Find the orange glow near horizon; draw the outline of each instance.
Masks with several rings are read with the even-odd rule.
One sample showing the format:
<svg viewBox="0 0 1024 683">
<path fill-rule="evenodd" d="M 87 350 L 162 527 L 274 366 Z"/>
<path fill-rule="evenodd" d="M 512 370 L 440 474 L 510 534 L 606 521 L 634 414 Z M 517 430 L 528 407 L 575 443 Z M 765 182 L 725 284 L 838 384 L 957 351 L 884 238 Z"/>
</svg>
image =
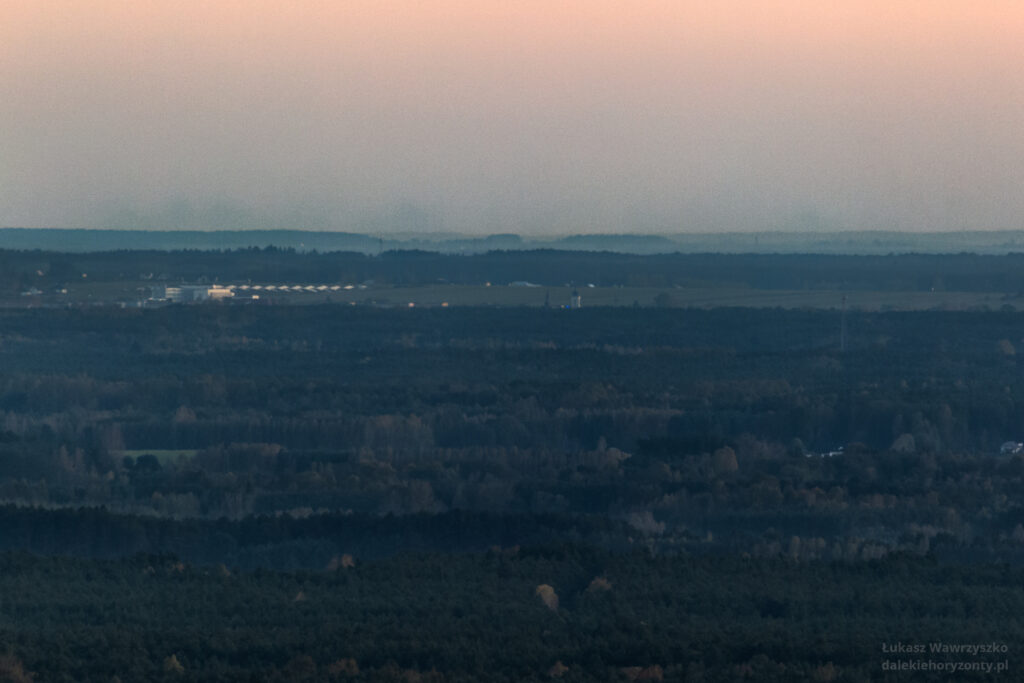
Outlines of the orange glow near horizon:
<svg viewBox="0 0 1024 683">
<path fill-rule="evenodd" d="M 545 207 L 535 220 L 577 224 L 614 209 L 607 226 L 626 220 L 623 207 L 653 207 L 651 221 L 675 223 L 684 212 L 721 213 L 718 225 L 766 213 L 832 212 L 843 226 L 876 225 L 900 204 L 895 225 L 916 226 L 909 197 L 957 193 L 956 226 L 1005 222 L 1019 211 L 978 213 L 1017 184 L 1024 148 L 1019 122 L 1024 113 L 1024 4 L 1016 0 L 847 0 L 666 0 L 553 2 L 549 0 L 216 0 L 68 0 L 54 3 L 10 0 L 0 4 L 0 87 L 6 95 L 0 106 L 1 144 L 11 150 L 0 166 L 0 182 L 24 188 L 0 204 L 0 221 L 28 221 L 45 188 L 80 192 L 79 203 L 113 201 L 118 186 L 135 205 L 159 201 L 162 192 L 253 205 L 272 191 L 292 190 L 291 203 L 326 202 L 331 187 L 345 187 L 344 205 L 368 210 L 391 203 L 431 204 L 441 213 L 462 207 L 471 221 L 508 224 L 522 197 Z M 933 204 L 919 211 L 922 225 L 951 213 L 949 206 Z M 742 188 L 750 206 L 728 206 L 731 186 Z M 58 173 L 36 157 L 60 154 L 67 168 Z M 690 197 L 672 198 L 680 181 L 696 188 Z M 860 198 L 871 196 L 876 208 L 859 208 Z"/>
<path fill-rule="evenodd" d="M 397 71 L 412 68 L 430 72 L 435 66 L 470 67 L 475 59 L 481 68 L 562 66 L 587 71 L 615 65 L 685 66 L 690 59 L 705 65 L 754 67 L 763 59 L 770 65 L 813 58 L 855 69 L 879 65 L 926 69 L 961 64 L 967 67 L 1002 60 L 1005 68 L 1024 65 L 1020 42 L 1024 34 L 1024 3 L 1006 0 L 981 3 L 946 0 L 853 0 L 846 2 L 751 0 L 724 2 L 615 2 L 608 0 L 562 3 L 545 0 L 435 0 L 428 2 L 381 0 L 343 0 L 284 3 L 266 0 L 177 1 L 71 0 L 55 4 L 17 0 L 0 4 L 0 73 L 35 71 L 41 77 L 56 69 L 83 72 L 102 66 L 115 70 L 138 68 L 196 78 L 220 68 L 244 73 L 262 66 L 301 70 L 369 63 Z"/>
</svg>

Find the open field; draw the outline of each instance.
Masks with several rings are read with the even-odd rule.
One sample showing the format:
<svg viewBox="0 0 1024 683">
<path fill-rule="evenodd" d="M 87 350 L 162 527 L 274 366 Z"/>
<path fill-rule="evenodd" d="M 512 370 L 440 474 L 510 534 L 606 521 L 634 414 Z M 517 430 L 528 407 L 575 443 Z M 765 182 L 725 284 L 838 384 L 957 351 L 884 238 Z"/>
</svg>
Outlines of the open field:
<svg viewBox="0 0 1024 683">
<path fill-rule="evenodd" d="M 870 311 L 933 310 L 997 310 L 1008 307 L 1018 310 L 1024 309 L 1024 298 L 1003 292 L 923 291 L 884 291 L 821 289 L 785 290 L 712 284 L 705 286 L 661 288 L 655 287 L 579 287 L 583 307 L 620 306 L 706 308 L 727 307 L 832 309 L 841 307 L 844 294 L 850 309 Z M 273 291 L 237 290 L 232 306 L 247 301 L 252 294 L 259 294 L 259 304 L 302 305 L 327 303 L 392 307 L 427 306 L 543 306 L 560 307 L 568 305 L 573 287 L 435 284 L 408 287 L 372 286 L 362 289 L 300 293 Z M 0 301 L 0 305 L 19 307 L 103 305 L 137 305 L 148 296 L 149 289 L 146 282 L 108 283 L 74 285 L 65 293 L 48 292 L 39 295 L 7 297 Z"/>
<path fill-rule="evenodd" d="M 841 307 L 844 294 L 849 308 L 871 311 L 896 310 L 996 310 L 1008 305 L 1018 309 L 1024 307 L 1024 299 L 994 292 L 844 291 L 834 290 L 770 290 L 723 286 L 686 288 L 596 287 L 579 288 L 583 306 L 618 306 L 710 308 L 718 307 L 793 308 L 829 309 Z M 344 297 L 332 296 L 333 300 L 359 304 L 435 306 L 445 303 L 451 305 L 544 306 L 546 296 L 552 307 L 568 305 L 572 288 L 516 287 L 482 287 L 446 285 L 409 288 L 367 289 Z M 302 295 L 287 295 L 296 303 L 304 300 Z"/>
</svg>

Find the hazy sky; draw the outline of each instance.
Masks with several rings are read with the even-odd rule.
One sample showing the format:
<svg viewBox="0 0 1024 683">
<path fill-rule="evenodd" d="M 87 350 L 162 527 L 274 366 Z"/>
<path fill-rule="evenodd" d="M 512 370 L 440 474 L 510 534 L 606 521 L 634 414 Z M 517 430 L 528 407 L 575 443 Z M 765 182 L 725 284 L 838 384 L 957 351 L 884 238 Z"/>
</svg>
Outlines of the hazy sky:
<svg viewBox="0 0 1024 683">
<path fill-rule="evenodd" d="M 286 227 L 365 231 L 426 229 L 471 232 L 656 232 L 781 229 L 1024 229 L 1024 2 L 1017 0 L 414 0 L 3 0 L 0 4 L 0 226 L 261 228 Z"/>
</svg>

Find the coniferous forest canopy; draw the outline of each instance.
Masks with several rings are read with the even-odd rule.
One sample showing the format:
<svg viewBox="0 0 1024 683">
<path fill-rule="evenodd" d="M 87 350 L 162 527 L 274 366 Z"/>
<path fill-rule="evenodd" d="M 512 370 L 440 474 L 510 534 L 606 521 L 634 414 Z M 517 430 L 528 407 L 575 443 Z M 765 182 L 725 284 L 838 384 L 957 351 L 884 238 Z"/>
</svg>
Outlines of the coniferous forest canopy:
<svg viewBox="0 0 1024 683">
<path fill-rule="evenodd" d="M 220 251 L 0 252 L 0 680 L 79 681 L 572 681 L 897 680 L 1020 675 L 1024 640 L 1024 365 L 1024 255 L 670 255 L 539 251 L 449 255 L 426 252 L 308 253 L 272 248 Z M 154 300 L 153 287 L 205 283 L 239 287 L 253 283 L 363 286 L 379 303 L 351 305 L 343 290 L 314 300 L 271 296 L 180 304 Z M 458 287 L 540 285 L 527 306 L 461 304 Z M 688 293 L 736 289 L 766 293 L 757 306 L 688 306 Z M 447 305 L 409 306 L 387 293 L 398 288 L 444 289 Z M 779 291 L 821 293 L 820 305 L 788 305 Z M 588 305 L 603 289 L 624 291 L 616 305 Z M 920 298 L 902 311 L 899 297 L 946 296 L 935 306 Z M 582 290 L 582 308 L 568 309 L 567 289 Z M 856 295 L 886 292 L 885 305 Z M 961 644 L 991 646 L 951 654 Z"/>
</svg>

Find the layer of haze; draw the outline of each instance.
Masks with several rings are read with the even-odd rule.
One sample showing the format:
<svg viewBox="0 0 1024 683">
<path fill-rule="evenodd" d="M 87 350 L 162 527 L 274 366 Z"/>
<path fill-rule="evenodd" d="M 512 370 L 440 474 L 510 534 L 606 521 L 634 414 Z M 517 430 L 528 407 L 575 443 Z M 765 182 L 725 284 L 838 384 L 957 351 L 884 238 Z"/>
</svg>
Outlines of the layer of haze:
<svg viewBox="0 0 1024 683">
<path fill-rule="evenodd" d="M 633 0 L 302 0 L 6 0 L 0 4 L 0 226 L 260 228 L 548 233 L 867 229 L 871 230 L 1024 229 L 1024 4 L 1017 0 Z"/>
</svg>

